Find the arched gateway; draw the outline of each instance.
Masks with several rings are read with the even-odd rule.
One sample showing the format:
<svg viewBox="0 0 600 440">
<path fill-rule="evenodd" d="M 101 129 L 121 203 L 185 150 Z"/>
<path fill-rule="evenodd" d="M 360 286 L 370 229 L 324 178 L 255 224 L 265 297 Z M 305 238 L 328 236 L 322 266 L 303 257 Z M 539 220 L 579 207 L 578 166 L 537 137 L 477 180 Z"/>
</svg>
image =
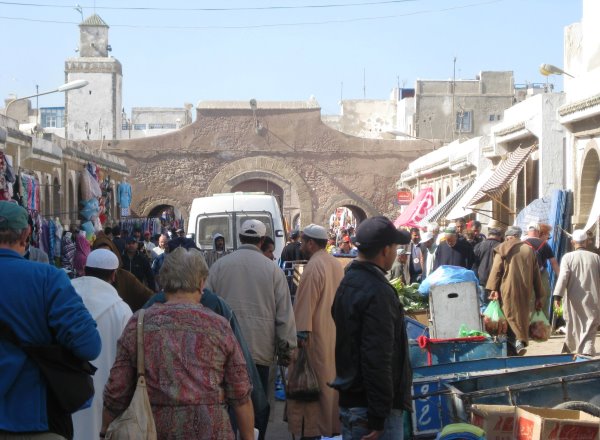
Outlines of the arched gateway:
<svg viewBox="0 0 600 440">
<path fill-rule="evenodd" d="M 333 209 L 342 206 L 348 207 L 359 218 L 380 214 L 395 217 L 396 182 L 402 170 L 422 153 L 426 143 L 419 140 L 396 141 L 357 138 L 334 130 L 322 123 L 320 108 L 311 101 L 262 103 L 253 111 L 247 102 L 202 102 L 198 105 L 196 121 L 180 130 L 160 136 L 126 140 L 113 140 L 103 145 L 104 150 L 123 158 L 131 172 L 131 182 L 133 190 L 132 209 L 147 215 L 160 204 L 178 207 L 186 220 L 193 198 L 231 191 L 263 191 L 275 195 L 281 202 L 285 219 L 289 226 L 299 223 L 302 228 L 310 223 L 327 224 Z M 98 148 L 100 143 L 86 142 L 93 148 Z M 256 130 L 258 122 L 262 129 Z"/>
</svg>

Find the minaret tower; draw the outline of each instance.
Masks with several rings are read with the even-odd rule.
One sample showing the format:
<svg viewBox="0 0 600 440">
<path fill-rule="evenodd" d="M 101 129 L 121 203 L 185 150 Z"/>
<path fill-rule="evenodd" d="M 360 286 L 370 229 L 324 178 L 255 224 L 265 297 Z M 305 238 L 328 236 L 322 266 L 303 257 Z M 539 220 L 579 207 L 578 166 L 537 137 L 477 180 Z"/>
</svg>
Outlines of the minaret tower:
<svg viewBox="0 0 600 440">
<path fill-rule="evenodd" d="M 122 88 L 122 67 L 120 62 L 109 55 L 111 47 L 108 43 L 108 31 L 109 27 L 97 14 L 93 14 L 79 25 L 80 29 L 79 56 L 67 59 L 65 63 L 65 70 L 66 82 L 77 80 L 87 80 L 90 84 L 82 89 L 72 90 L 65 94 L 65 105 L 66 123 L 65 138 L 69 140 L 100 140 L 119 139 L 121 131 Z"/>
</svg>

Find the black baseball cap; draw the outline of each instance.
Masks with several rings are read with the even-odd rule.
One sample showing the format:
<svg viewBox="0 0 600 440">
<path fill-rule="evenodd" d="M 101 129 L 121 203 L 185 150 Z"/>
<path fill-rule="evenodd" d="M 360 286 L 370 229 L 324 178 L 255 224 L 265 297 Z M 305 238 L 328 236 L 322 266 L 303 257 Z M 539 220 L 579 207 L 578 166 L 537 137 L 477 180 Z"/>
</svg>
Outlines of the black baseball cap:
<svg viewBox="0 0 600 440">
<path fill-rule="evenodd" d="M 353 241 L 358 249 L 370 249 L 395 244 L 408 244 L 412 241 L 409 231 L 398 230 L 390 220 L 383 216 L 375 216 L 365 220 L 358 225 Z"/>
</svg>

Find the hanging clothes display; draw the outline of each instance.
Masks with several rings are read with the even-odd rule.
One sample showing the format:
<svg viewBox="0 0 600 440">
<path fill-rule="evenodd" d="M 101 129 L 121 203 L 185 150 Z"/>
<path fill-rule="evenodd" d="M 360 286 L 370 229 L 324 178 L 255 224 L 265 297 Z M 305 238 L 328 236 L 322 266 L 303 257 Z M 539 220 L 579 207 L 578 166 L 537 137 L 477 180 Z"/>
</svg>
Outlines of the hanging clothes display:
<svg viewBox="0 0 600 440">
<path fill-rule="evenodd" d="M 102 229 L 102 222 L 100 216 L 104 214 L 105 202 L 99 180 L 101 177 L 101 169 L 94 163 L 88 162 L 81 174 L 80 186 L 82 199 L 80 203 L 80 216 L 86 221 L 81 225 L 86 231 L 89 240 L 94 232 Z"/>
<path fill-rule="evenodd" d="M 62 247 L 62 241 L 63 233 L 64 229 L 58 217 L 56 217 L 53 222 L 55 226 L 54 243 L 54 248 L 53 257 L 59 259 L 60 259 Z"/>
<path fill-rule="evenodd" d="M 130 215 L 130 208 L 132 196 L 132 192 L 131 185 L 127 181 L 123 181 L 118 185 L 117 190 L 117 197 L 116 201 L 121 211 L 121 216 L 126 217 Z"/>
<path fill-rule="evenodd" d="M 0 152 L 0 200 L 11 200 L 13 193 L 13 185 L 16 180 L 14 170 L 10 158 L 1 151 Z"/>
<path fill-rule="evenodd" d="M 113 189 L 112 185 L 110 181 L 110 176 L 106 176 L 102 180 L 100 185 L 102 193 L 101 202 L 101 208 L 100 219 L 103 225 L 107 219 L 112 219 L 113 215 L 111 208 L 113 196 Z"/>
<path fill-rule="evenodd" d="M 76 246 L 73 240 L 72 233 L 67 231 L 62 238 L 61 253 L 61 267 L 69 273 L 73 273 L 73 265 L 76 248 Z"/>
<path fill-rule="evenodd" d="M 20 177 L 22 204 L 28 211 L 40 211 L 40 184 L 36 176 L 28 174 L 21 172 Z"/>
<path fill-rule="evenodd" d="M 122 231 L 126 230 L 132 236 L 134 228 L 138 228 L 145 232 L 147 231 L 153 236 L 157 234 L 161 234 L 163 230 L 161 222 L 159 218 L 130 218 L 121 220 L 120 225 Z"/>
</svg>

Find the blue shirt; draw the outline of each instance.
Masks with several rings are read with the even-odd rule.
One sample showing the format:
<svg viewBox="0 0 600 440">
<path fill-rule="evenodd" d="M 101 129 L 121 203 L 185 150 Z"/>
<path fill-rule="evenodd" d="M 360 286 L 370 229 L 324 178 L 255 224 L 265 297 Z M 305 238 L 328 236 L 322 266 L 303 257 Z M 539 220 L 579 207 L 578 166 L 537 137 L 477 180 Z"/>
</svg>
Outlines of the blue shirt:
<svg viewBox="0 0 600 440">
<path fill-rule="evenodd" d="M 72 351 L 75 356 L 85 360 L 93 360 L 99 355 L 101 348 L 100 337 L 95 322 L 84 305 L 81 298 L 73 288 L 65 272 L 50 265 L 26 260 L 16 252 L 8 249 L 0 249 L 0 319 L 9 325 L 23 344 L 44 345 L 56 342 Z M 48 430 L 48 419 L 46 409 L 46 388 L 38 368 L 19 347 L 0 338 L 0 430 L 15 432 L 39 432 Z"/>
</svg>

